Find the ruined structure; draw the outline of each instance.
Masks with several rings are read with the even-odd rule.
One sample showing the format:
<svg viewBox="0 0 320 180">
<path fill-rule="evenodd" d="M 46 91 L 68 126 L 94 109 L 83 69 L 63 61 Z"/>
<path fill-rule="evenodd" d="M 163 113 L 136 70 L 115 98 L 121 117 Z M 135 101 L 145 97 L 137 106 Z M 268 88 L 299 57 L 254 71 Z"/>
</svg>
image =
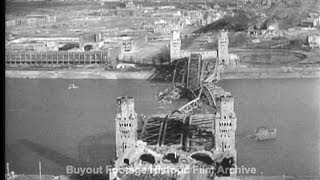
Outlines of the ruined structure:
<svg viewBox="0 0 320 180">
<path fill-rule="evenodd" d="M 46 15 L 39 14 L 41 15 L 26 15 L 25 17 L 13 19 L 6 20 L 5 24 L 7 28 L 14 26 L 18 26 L 22 25 L 26 26 L 27 25 L 33 26 L 35 25 L 37 26 L 47 24 L 54 23 L 58 22 L 56 20 L 56 16 L 52 16 L 45 14 Z"/>
<path fill-rule="evenodd" d="M 117 107 L 116 128 L 116 157 L 121 157 L 130 149 L 136 146 L 137 138 L 137 115 L 134 108 L 134 98 L 130 97 L 122 97 L 117 99 L 117 103 L 118 107 Z"/>
<path fill-rule="evenodd" d="M 180 35 L 179 31 L 173 31 L 173 36 L 170 42 L 170 50 L 171 62 L 175 63 L 176 69 L 174 73 L 173 82 L 180 84 L 186 88 L 190 89 L 194 94 L 196 90 L 199 91 L 202 84 L 202 82 L 212 82 L 213 80 L 220 81 L 220 73 L 224 67 L 236 67 L 238 64 L 238 58 L 233 54 L 229 54 L 229 48 L 228 50 L 229 43 L 228 32 L 223 30 L 220 34 L 218 41 L 218 51 L 214 50 L 204 51 L 187 51 L 181 50 L 181 44 Z"/>
<path fill-rule="evenodd" d="M 108 66 L 115 66 L 119 58 L 123 52 L 124 46 L 118 43 L 104 43 L 102 33 L 84 33 L 79 35 L 60 36 L 32 37 L 26 37 L 10 40 L 6 45 L 6 52 L 5 57 L 6 67 L 56 67 L 71 67 L 78 65 L 98 64 Z"/>
<path fill-rule="evenodd" d="M 172 38 L 170 42 L 170 55 L 171 61 L 181 58 L 180 52 L 181 50 L 181 46 L 180 31 L 178 30 L 173 30 L 172 33 Z"/>
<path fill-rule="evenodd" d="M 125 8 L 120 8 L 118 7 L 116 11 L 117 16 L 122 17 L 130 17 L 135 16 L 137 15 L 137 11 L 136 7 L 133 2 L 134 1 L 130 0 L 125 4 Z"/>
<path fill-rule="evenodd" d="M 236 176 L 232 169 L 236 167 L 237 152 L 235 146 L 235 133 L 237 126 L 237 120 L 234 109 L 234 98 L 230 93 L 215 85 L 213 81 L 218 79 L 217 74 L 219 66 L 219 60 L 202 59 L 202 54 L 191 53 L 188 60 L 176 60 L 176 68 L 173 80 L 174 86 L 180 86 L 192 100 L 178 109 L 167 114 L 153 115 L 146 117 L 142 123 L 144 128 L 138 129 L 136 125 L 139 121 L 136 117 L 132 98 L 122 97 L 117 100 L 119 106 L 116 121 L 116 148 L 117 159 L 110 174 L 110 179 L 141 179 L 145 178 L 150 179 L 152 177 L 160 179 L 212 179 L 212 177 L 231 176 Z M 173 44 L 175 43 L 179 46 L 180 39 L 178 34 L 174 33 L 173 40 L 170 45 L 176 51 L 171 51 L 173 56 L 179 56 L 179 49 Z M 228 47 L 228 40 L 224 35 L 220 40 L 222 49 Z M 221 59 L 226 60 L 229 53 L 224 51 L 221 54 Z"/>
<path fill-rule="evenodd" d="M 197 51 L 193 51 L 181 50 L 181 47 L 180 30 L 178 29 L 172 31 L 172 37 L 170 43 L 170 54 L 171 62 L 172 62 L 179 59 L 187 58 L 192 54 L 196 54 L 201 55 L 203 59 L 214 59 L 218 58 L 220 61 L 220 63 L 222 63 L 226 65 L 229 65 L 229 49 L 228 51 L 229 41 L 227 31 L 221 31 L 220 34 L 218 42 L 218 50 Z"/>
<path fill-rule="evenodd" d="M 71 67 L 89 65 L 96 64 L 102 66 L 115 66 L 116 64 L 117 55 L 121 48 L 114 48 L 107 51 L 100 51 L 78 52 L 55 51 L 49 52 L 40 52 L 28 51 L 14 52 L 6 51 L 5 58 L 6 66 L 7 68 L 16 67 Z"/>
<path fill-rule="evenodd" d="M 205 59 L 212 59 L 217 58 L 217 52 L 216 50 L 202 51 L 203 50 L 195 51 L 181 50 L 181 46 L 180 31 L 179 29 L 176 29 L 172 31 L 172 37 L 170 41 L 170 58 L 172 63 L 173 61 L 185 58 L 189 58 L 191 54 L 196 54 L 203 55 L 201 56 Z"/>
<path fill-rule="evenodd" d="M 122 97 L 117 99 L 118 105 L 118 112 L 116 120 L 116 149 L 117 159 L 115 163 L 115 168 L 110 174 L 110 179 L 121 179 L 143 178 L 153 176 L 164 178 L 171 178 L 182 179 L 187 176 L 198 179 L 208 179 L 215 176 L 235 176 L 229 170 L 236 167 L 235 133 L 237 120 L 235 116 L 234 107 L 234 100 L 230 93 L 226 92 L 212 84 L 210 88 L 216 88 L 220 92 L 213 92 L 214 100 L 216 104 L 214 112 L 208 114 L 198 113 L 190 113 L 149 116 L 144 122 L 143 128 L 137 139 L 137 119 L 133 108 L 134 104 L 133 98 Z M 133 168 L 145 172 L 141 174 L 135 174 L 128 171 L 120 172 L 115 170 L 121 168 L 129 170 Z M 172 171 L 163 172 L 170 167 Z M 187 169 L 190 174 L 180 170 Z"/>
<path fill-rule="evenodd" d="M 165 20 L 161 19 L 159 20 L 154 22 L 153 29 L 153 33 L 155 34 L 159 34 L 161 36 L 170 38 L 173 35 L 171 34 L 173 30 L 176 30 L 180 28 L 180 23 L 179 19 L 170 18 L 169 20 L 169 18 Z"/>
<path fill-rule="evenodd" d="M 219 102 L 221 104 L 217 105 L 220 106 L 219 110 L 221 110 L 216 113 L 215 122 L 215 143 L 216 151 L 220 153 L 227 153 L 229 157 L 230 156 L 235 158 L 234 159 L 236 160 L 236 156 L 235 141 L 235 133 L 237 125 L 236 123 L 237 121 L 235 114 L 234 107 L 234 98 L 230 95 L 228 96 L 224 96 L 220 97 Z"/>
<path fill-rule="evenodd" d="M 220 35 L 218 41 L 218 56 L 220 63 L 222 63 L 228 65 L 229 65 L 229 52 L 228 48 L 229 44 L 229 40 L 226 30 L 225 32 L 224 30 L 220 32 Z"/>
<path fill-rule="evenodd" d="M 85 34 L 81 34 L 79 40 L 79 47 L 82 52 L 84 51 L 88 51 L 92 49 L 96 46 L 98 46 L 98 43 L 102 41 L 103 40 L 102 37 L 102 33 L 83 33 Z"/>
</svg>

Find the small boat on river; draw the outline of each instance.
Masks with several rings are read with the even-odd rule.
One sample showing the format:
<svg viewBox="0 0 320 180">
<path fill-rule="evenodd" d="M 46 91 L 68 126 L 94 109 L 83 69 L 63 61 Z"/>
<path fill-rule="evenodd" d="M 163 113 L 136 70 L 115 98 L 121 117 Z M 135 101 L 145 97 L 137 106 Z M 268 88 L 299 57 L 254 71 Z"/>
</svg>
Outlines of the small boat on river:
<svg viewBox="0 0 320 180">
<path fill-rule="evenodd" d="M 276 128 L 259 127 L 257 129 L 256 127 L 255 133 L 254 135 L 256 140 L 263 140 L 274 139 L 276 138 L 277 130 Z"/>
<path fill-rule="evenodd" d="M 79 87 L 74 84 L 69 84 L 68 89 L 68 90 L 73 89 L 77 89 Z"/>
</svg>

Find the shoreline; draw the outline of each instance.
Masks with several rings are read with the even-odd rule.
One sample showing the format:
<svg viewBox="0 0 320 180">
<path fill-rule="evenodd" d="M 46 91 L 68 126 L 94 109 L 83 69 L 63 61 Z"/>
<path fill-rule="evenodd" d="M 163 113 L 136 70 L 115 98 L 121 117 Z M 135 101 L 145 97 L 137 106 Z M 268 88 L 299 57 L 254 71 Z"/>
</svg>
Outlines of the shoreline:
<svg viewBox="0 0 320 180">
<path fill-rule="evenodd" d="M 155 69 L 151 70 L 137 71 L 116 71 L 94 70 L 5 70 L 5 77 L 8 78 L 36 79 L 111 79 L 115 80 L 120 79 L 125 79 L 146 80 L 151 78 L 155 74 Z M 320 78 L 320 67 L 287 69 L 276 67 L 266 69 L 254 68 L 248 68 L 240 67 L 242 68 L 227 69 L 223 69 L 221 73 L 221 80 L 228 79 L 265 79 L 306 78 Z"/>
<path fill-rule="evenodd" d="M 5 73 L 5 77 L 8 78 L 12 78 L 33 79 L 115 79 L 113 80 L 120 79 L 133 79 L 140 80 L 147 79 L 153 75 L 155 71 L 154 68 L 153 70 L 137 71 L 116 71 L 94 70 L 6 70 Z"/>
<path fill-rule="evenodd" d="M 241 67 L 237 68 L 231 69 L 226 69 L 222 70 L 221 77 L 221 79 L 289 79 L 296 78 L 301 79 L 310 78 L 320 78 L 320 67 L 294 67 L 290 68 L 286 67 L 270 67 L 266 68 L 246 67 Z"/>
</svg>

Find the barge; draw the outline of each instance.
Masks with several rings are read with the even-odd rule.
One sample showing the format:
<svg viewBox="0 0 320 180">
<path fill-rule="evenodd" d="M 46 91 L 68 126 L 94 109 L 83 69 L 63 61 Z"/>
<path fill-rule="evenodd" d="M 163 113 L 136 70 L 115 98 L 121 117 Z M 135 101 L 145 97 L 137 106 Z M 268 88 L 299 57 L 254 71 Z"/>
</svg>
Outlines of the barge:
<svg viewBox="0 0 320 180">
<path fill-rule="evenodd" d="M 263 140 L 274 139 L 276 138 L 277 130 L 276 128 L 259 127 L 257 129 L 256 127 L 255 134 L 255 139 L 258 140 Z"/>
</svg>

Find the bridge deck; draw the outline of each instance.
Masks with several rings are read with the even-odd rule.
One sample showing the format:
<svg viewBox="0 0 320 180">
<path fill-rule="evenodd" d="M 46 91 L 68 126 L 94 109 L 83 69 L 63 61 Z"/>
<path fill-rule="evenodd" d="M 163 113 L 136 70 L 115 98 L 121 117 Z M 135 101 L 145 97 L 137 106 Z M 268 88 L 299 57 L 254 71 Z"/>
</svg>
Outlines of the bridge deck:
<svg viewBox="0 0 320 180">
<path fill-rule="evenodd" d="M 194 142 L 198 145 L 202 145 L 205 143 L 211 143 L 211 139 L 207 139 L 212 137 L 212 128 L 214 125 L 214 114 L 194 114 L 196 115 L 170 116 L 149 117 L 145 123 L 144 123 L 140 138 L 141 140 L 146 142 L 150 145 L 185 145 L 188 137 L 189 144 Z"/>
</svg>

